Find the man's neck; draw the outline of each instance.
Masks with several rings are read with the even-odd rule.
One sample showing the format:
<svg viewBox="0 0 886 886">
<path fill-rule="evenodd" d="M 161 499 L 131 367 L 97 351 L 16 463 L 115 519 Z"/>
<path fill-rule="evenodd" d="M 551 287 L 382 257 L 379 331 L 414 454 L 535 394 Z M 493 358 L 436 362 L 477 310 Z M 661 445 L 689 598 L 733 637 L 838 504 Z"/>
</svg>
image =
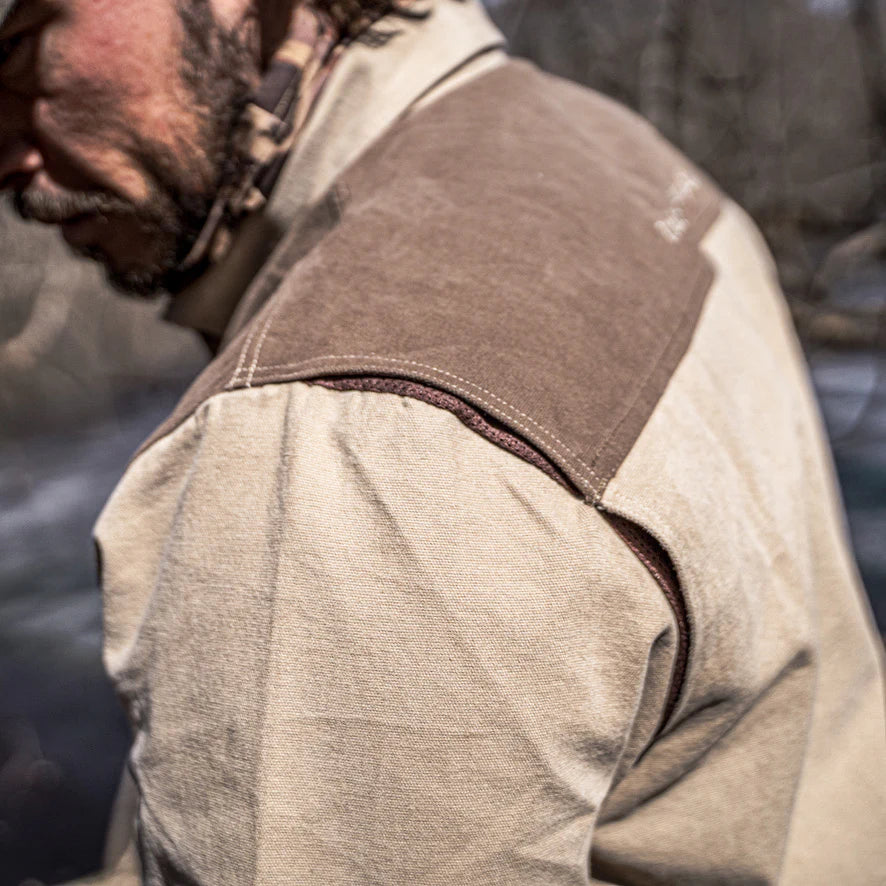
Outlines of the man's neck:
<svg viewBox="0 0 886 886">
<path fill-rule="evenodd" d="M 258 307 L 251 295 L 263 288 L 257 284 L 263 267 L 286 234 L 298 237 L 297 219 L 306 216 L 330 189 L 338 177 L 400 116 L 471 62 L 502 46 L 503 40 L 477 1 L 438 0 L 433 15 L 427 19 L 398 19 L 377 24 L 390 35 L 381 45 L 376 41 L 358 41 L 349 46 L 331 74 L 293 148 L 266 208 L 243 224 L 228 255 L 172 301 L 167 319 L 196 329 L 220 341 L 227 341 Z"/>
</svg>

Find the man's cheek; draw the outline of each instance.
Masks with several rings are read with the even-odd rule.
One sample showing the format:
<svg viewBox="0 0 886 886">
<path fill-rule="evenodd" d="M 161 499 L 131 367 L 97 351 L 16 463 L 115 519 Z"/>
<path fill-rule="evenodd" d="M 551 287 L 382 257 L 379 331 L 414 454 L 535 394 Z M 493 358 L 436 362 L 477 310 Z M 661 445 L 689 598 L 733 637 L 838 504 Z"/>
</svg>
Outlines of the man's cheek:
<svg viewBox="0 0 886 886">
<path fill-rule="evenodd" d="M 151 193 L 150 185 L 144 172 L 137 167 L 126 146 L 130 139 L 124 123 L 115 114 L 89 113 L 83 104 L 60 97 L 37 101 L 34 111 L 34 129 L 47 161 L 47 171 L 56 182 L 66 188 L 80 190 L 107 190 L 133 203 L 139 203 L 148 199 Z"/>
</svg>

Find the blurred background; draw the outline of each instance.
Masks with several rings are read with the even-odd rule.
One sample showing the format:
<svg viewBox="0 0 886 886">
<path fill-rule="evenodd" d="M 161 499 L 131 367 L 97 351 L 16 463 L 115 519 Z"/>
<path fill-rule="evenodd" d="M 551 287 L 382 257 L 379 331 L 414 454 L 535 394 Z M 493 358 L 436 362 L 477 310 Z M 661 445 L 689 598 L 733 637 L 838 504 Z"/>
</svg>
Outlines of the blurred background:
<svg viewBox="0 0 886 886">
<path fill-rule="evenodd" d="M 886 0 L 487 0 L 489 12 L 509 38 L 512 53 L 611 95 L 647 117 L 753 215 L 770 244 L 808 359 L 833 448 L 856 554 L 881 632 L 886 626 Z M 92 525 L 132 452 L 169 411 L 209 356 L 197 337 L 162 322 L 163 304 L 138 303 L 109 292 L 96 268 L 70 257 L 53 232 L 20 222 L 0 205 L 0 552 L 0 886 L 35 886 L 63 882 L 98 866 L 107 819 L 127 747 L 127 729 L 100 663 L 100 608 L 90 536 Z"/>
</svg>

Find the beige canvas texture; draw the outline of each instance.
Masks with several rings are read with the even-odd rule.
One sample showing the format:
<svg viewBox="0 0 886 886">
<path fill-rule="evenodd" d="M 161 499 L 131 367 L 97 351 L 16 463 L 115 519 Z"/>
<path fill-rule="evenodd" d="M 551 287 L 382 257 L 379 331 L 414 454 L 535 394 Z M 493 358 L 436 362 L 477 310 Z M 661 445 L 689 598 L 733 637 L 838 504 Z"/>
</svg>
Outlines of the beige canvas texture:
<svg viewBox="0 0 886 886">
<path fill-rule="evenodd" d="M 875 884 L 886 880 L 886 739 L 882 648 L 849 551 L 831 463 L 805 369 L 766 248 L 746 215 L 729 205 L 703 245 L 718 271 L 691 346 L 641 436 L 604 495 L 603 505 L 650 528 L 674 557 L 690 610 L 693 644 L 686 688 L 669 732 L 609 798 L 597 839 L 598 871 L 611 872 L 618 882 L 694 883 Z"/>
<path fill-rule="evenodd" d="M 109 670 L 130 705 L 137 729 L 132 764 L 141 792 L 139 819 L 148 881 L 229 884 L 585 883 L 593 824 L 614 779 L 623 777 L 658 727 L 674 657 L 672 614 L 656 583 L 596 512 L 532 467 L 466 430 L 455 417 L 430 405 L 390 395 L 343 393 L 295 383 L 220 395 L 135 463 L 99 523 L 106 595 L 106 657 Z"/>
<path fill-rule="evenodd" d="M 129 705 L 137 733 L 131 764 L 142 795 L 138 815 L 148 884 L 410 884 L 881 883 L 884 869 L 884 721 L 880 654 L 845 543 L 831 473 L 805 374 L 765 252 L 742 212 L 728 207 L 704 243 L 719 271 L 690 348 L 636 445 L 606 491 L 604 505 L 637 521 L 665 543 L 678 567 L 692 618 L 693 646 L 682 701 L 664 734 L 655 741 L 675 654 L 675 625 L 659 587 L 596 511 L 529 465 L 489 443 L 434 406 L 388 394 L 332 391 L 298 382 L 220 393 L 133 463 L 96 527 L 104 565 L 107 667 Z"/>
</svg>

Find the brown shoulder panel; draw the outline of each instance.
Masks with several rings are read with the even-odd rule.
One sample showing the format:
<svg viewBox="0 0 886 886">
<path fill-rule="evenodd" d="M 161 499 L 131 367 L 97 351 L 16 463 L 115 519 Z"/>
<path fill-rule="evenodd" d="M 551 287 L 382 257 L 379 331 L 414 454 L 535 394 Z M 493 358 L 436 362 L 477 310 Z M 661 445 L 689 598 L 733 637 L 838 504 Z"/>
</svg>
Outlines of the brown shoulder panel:
<svg viewBox="0 0 886 886">
<path fill-rule="evenodd" d="M 525 63 L 508 63 L 401 121 L 352 167 L 336 190 L 345 204 L 339 225 L 299 262 L 275 265 L 286 274 L 272 298 L 210 369 L 211 374 L 158 433 L 166 433 L 211 393 L 264 384 L 345 376 L 406 379 L 447 392 L 529 444 L 568 478 L 587 500 L 596 502 L 638 436 L 689 343 L 713 273 L 697 247 L 719 210 L 719 194 L 697 170 L 630 111 L 588 90 L 542 74 Z"/>
<path fill-rule="evenodd" d="M 337 193 L 333 192 L 313 206 L 304 210 L 274 252 L 270 261 L 243 296 L 242 306 L 265 304 L 279 287 L 289 271 L 299 263 L 340 221 L 340 204 Z M 230 380 L 240 369 L 239 363 L 244 347 L 250 340 L 255 328 L 257 317 L 253 317 L 212 361 L 189 388 L 169 416 L 138 449 L 133 460 L 160 439 L 168 435 L 198 409 L 201 404 L 216 394 L 230 389 Z"/>
</svg>

